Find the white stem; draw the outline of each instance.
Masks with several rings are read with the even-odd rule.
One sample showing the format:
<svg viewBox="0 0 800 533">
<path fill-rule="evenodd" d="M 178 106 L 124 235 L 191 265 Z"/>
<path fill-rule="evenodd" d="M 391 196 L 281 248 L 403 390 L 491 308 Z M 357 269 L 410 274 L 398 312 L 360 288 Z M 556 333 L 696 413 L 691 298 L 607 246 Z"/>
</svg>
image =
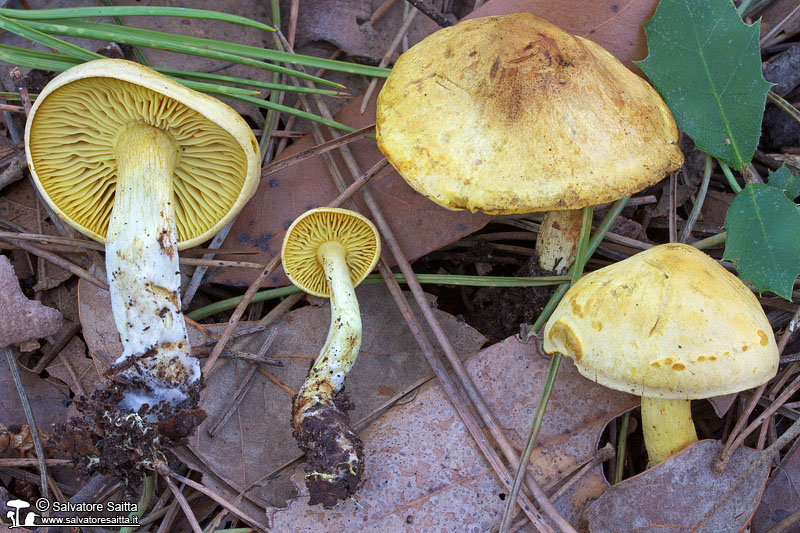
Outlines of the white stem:
<svg viewBox="0 0 800 533">
<path fill-rule="evenodd" d="M 359 308 L 346 260 L 345 249 L 338 242 L 329 242 L 321 246 L 317 254 L 319 260 L 325 272 L 329 289 L 331 304 L 331 321 L 327 339 L 307 377 L 299 394 L 330 405 L 331 400 L 324 400 L 323 396 L 331 397 L 342 388 L 346 376 L 354 364 L 360 349 L 362 328 Z"/>
<path fill-rule="evenodd" d="M 198 360 L 191 356 L 186 328 L 180 305 L 180 276 L 177 248 L 177 232 L 174 220 L 172 173 L 178 158 L 178 151 L 172 138 L 163 131 L 138 122 L 126 128 L 116 140 L 117 186 L 106 240 L 106 266 L 113 312 L 124 350 L 116 365 L 135 362 L 147 386 L 153 388 L 154 394 L 149 397 L 131 392 L 121 406 L 135 411 L 143 402 L 154 406 L 154 401 L 163 400 L 173 403 L 186 398 L 186 387 L 200 377 Z"/>
<path fill-rule="evenodd" d="M 539 267 L 548 272 L 559 274 L 566 272 L 573 263 L 575 259 L 579 241 L 582 221 L 582 209 L 575 210 L 550 211 L 546 213 L 538 233 L 536 244 L 536 252 L 539 262 Z"/>
</svg>

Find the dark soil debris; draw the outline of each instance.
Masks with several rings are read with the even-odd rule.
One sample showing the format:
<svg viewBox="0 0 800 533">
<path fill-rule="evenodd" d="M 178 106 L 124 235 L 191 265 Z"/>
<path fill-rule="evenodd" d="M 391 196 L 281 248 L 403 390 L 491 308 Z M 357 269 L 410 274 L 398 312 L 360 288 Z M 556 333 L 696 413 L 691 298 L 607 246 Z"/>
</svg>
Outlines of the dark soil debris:
<svg viewBox="0 0 800 533">
<path fill-rule="evenodd" d="M 312 414 L 304 418 L 300 428 L 296 428 L 294 435 L 306 456 L 306 485 L 310 493 L 309 505 L 321 504 L 327 509 L 333 508 L 342 500 L 346 500 L 356 493 L 362 482 L 364 470 L 363 447 L 361 440 L 349 427 L 349 417 L 347 412 L 353 408 L 343 389 L 336 396 L 332 405 L 320 403 L 310 405 L 305 409 Z"/>
</svg>

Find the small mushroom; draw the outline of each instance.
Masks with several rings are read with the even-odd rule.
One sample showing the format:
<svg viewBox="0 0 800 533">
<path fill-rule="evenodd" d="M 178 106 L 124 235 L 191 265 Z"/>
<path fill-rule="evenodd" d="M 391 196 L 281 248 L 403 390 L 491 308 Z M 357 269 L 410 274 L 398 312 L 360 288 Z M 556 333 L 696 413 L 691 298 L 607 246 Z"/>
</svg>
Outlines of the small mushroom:
<svg viewBox="0 0 800 533">
<path fill-rule="evenodd" d="M 541 269 L 560 273 L 571 265 L 576 252 L 583 207 L 613 201 L 650 186 L 681 166 L 683 159 L 674 118 L 655 90 L 598 44 L 567 32 L 527 12 L 469 20 L 435 32 L 399 57 L 378 98 L 376 136 L 380 150 L 411 187 L 443 207 L 499 214 L 511 214 L 548 211 L 535 244 Z"/>
<path fill-rule="evenodd" d="M 83 234 L 106 244 L 106 268 L 114 317 L 124 349 L 111 372 L 126 389 L 118 408 L 137 413 L 143 405 L 166 407 L 164 414 L 148 414 L 149 422 L 161 420 L 172 413 L 170 407 L 195 408 L 197 399 L 191 399 L 190 388 L 200 382 L 200 366 L 191 353 L 181 308 L 178 251 L 207 240 L 230 221 L 256 190 L 260 161 L 257 144 L 248 125 L 233 109 L 213 98 L 189 89 L 139 64 L 123 60 L 103 59 L 80 64 L 55 77 L 41 92 L 32 109 L 25 132 L 26 151 L 32 176 L 43 198 L 60 217 Z"/>
<path fill-rule="evenodd" d="M 547 353 L 559 352 L 573 359 L 578 370 L 585 377 L 607 387 L 641 396 L 642 426 L 651 467 L 698 440 L 690 411 L 690 400 L 729 394 L 761 385 L 777 374 L 779 355 L 771 326 L 755 296 L 741 281 L 699 250 L 685 244 L 663 244 L 586 275 L 570 288 L 546 324 L 544 331 L 544 348 Z"/>
<path fill-rule="evenodd" d="M 298 442 L 306 454 L 306 484 L 310 493 L 310 505 L 320 503 L 329 508 L 354 494 L 361 484 L 364 465 L 361 441 L 350 428 L 347 412 L 349 404 L 342 390 L 345 378 L 355 362 L 360 348 L 362 334 L 361 317 L 354 289 L 374 268 L 380 258 L 380 239 L 377 229 L 368 219 L 356 212 L 337 208 L 317 208 L 306 212 L 296 219 L 286 232 L 281 252 L 284 269 L 291 282 L 308 294 L 331 298 L 331 322 L 326 342 L 293 402 L 292 422 Z"/>
</svg>

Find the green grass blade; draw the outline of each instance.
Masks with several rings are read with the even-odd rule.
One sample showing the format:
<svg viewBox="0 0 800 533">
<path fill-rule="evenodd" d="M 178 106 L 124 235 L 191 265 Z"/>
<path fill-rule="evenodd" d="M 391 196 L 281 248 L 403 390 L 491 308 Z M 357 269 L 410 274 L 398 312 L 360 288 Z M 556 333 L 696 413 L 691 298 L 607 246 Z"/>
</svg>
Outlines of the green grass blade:
<svg viewBox="0 0 800 533">
<path fill-rule="evenodd" d="M 314 121 L 346 132 L 351 132 L 356 130 L 356 128 L 316 115 L 294 108 L 266 100 L 252 97 L 253 96 L 233 95 L 231 97 L 240 101 L 258 106 L 270 110 L 277 111 Z"/>
<path fill-rule="evenodd" d="M 568 276 L 529 277 L 461 276 L 457 275 L 416 274 L 418 281 L 423 284 L 456 285 L 470 286 L 501 287 L 539 286 L 558 284 L 570 281 Z M 197 309 L 185 315 L 194 320 L 199 320 L 227 310 L 235 308 L 242 299 L 241 295 L 228 299 L 219 301 Z M 250 302 L 255 303 L 289 295 L 300 291 L 296 286 L 290 286 L 264 290 L 256 293 Z M 366 284 L 380 284 L 384 282 L 380 275 L 371 274 L 361 283 Z M 405 283 L 405 277 L 401 274 L 393 274 L 399 283 Z"/>
<path fill-rule="evenodd" d="M 190 88 L 201 92 L 217 94 L 231 97 L 242 96 L 252 97 L 261 93 L 259 91 L 229 86 L 183 79 L 178 77 L 168 76 L 176 81 Z"/>
<path fill-rule="evenodd" d="M 96 59 L 103 57 L 99 54 L 88 51 L 82 48 L 57 38 L 48 35 L 26 25 L 0 15 L 0 29 L 10 32 L 58 51 L 70 56 L 86 60 Z"/>
<path fill-rule="evenodd" d="M 310 93 L 333 96 L 343 96 L 344 94 L 339 91 L 331 89 L 312 88 L 283 84 L 267 82 L 212 73 L 195 72 L 175 69 L 161 68 L 156 68 L 157 71 L 163 74 L 183 78 L 195 78 L 203 80 L 208 80 L 260 88 L 279 91 Z"/>
<path fill-rule="evenodd" d="M 141 29 L 105 24 L 66 20 L 55 22 L 29 21 L 30 26 L 44 32 L 60 35 L 97 40 L 107 42 L 113 42 L 146 48 L 154 48 L 241 64 L 261 69 L 277 72 L 331 86 L 344 87 L 339 84 L 290 69 L 258 60 L 211 48 L 211 44 L 195 45 L 186 44 L 187 37 Z M 208 43 L 217 44 L 222 42 L 203 39 Z"/>
<path fill-rule="evenodd" d="M 141 51 L 139 47 L 131 47 L 133 51 L 137 61 L 145 66 L 150 67 L 150 65 L 146 58 Z M 119 16 L 112 16 L 112 19 L 116 25 L 121 26 L 125 25 L 122 20 Z M 102 0 L 103 5 L 109 7 L 113 7 L 112 0 Z"/>
<path fill-rule="evenodd" d="M 53 53 L 30 50 L 12 46 L 0 44 L 0 61 L 15 65 L 49 71 L 59 72 L 81 63 L 80 59 Z"/>
<path fill-rule="evenodd" d="M 269 61 L 297 64 L 309 67 L 379 77 L 388 77 L 389 69 L 319 58 L 252 46 L 191 36 L 176 35 L 152 30 L 77 20 L 60 20 L 58 21 L 29 21 L 29 25 L 42 31 L 55 34 L 89 38 L 106 41 L 111 41 L 140 46 L 158 48 L 176 46 L 202 51 L 213 51 Z M 288 68 L 284 74 L 293 75 L 299 78 L 310 79 L 309 75 L 302 75 Z M 319 78 L 311 80 L 320 83 Z"/>
<path fill-rule="evenodd" d="M 291 85 L 275 84 L 222 75 L 199 73 L 181 70 L 156 68 L 155 70 L 173 78 L 185 85 L 199 91 L 226 95 L 237 94 L 247 96 L 260 95 L 258 91 L 194 81 L 185 78 L 192 77 L 238 84 L 274 90 L 281 90 L 301 92 L 313 92 L 331 96 L 342 95 L 338 90 L 299 88 Z M 48 71 L 59 72 L 81 63 L 80 59 L 59 54 L 27 49 L 0 44 L 0 62 Z"/>
<path fill-rule="evenodd" d="M 19 48 L 0 44 L 0 61 L 15 65 L 49 71 L 60 72 L 81 63 L 80 59 L 62 55 Z M 198 91 L 232 97 L 239 96 L 252 97 L 261 93 L 259 91 L 182 79 L 170 76 L 181 84 Z"/>
<path fill-rule="evenodd" d="M 201 19 L 223 21 L 268 31 L 275 31 L 271 26 L 243 17 L 221 12 L 198 9 L 173 7 L 119 6 L 108 6 L 104 7 L 86 7 L 51 9 L 22 10 L 5 8 L 0 9 L 0 15 L 23 20 L 40 20 L 103 17 L 142 16 L 159 16 Z"/>
</svg>

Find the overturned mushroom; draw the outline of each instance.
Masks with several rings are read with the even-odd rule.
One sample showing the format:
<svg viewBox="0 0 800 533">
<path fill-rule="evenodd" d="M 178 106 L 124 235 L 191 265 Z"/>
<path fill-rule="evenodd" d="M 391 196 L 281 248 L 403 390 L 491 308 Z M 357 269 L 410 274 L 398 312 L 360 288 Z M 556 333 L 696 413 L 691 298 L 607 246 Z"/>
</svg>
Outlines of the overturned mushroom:
<svg viewBox="0 0 800 533">
<path fill-rule="evenodd" d="M 249 127 L 235 111 L 218 100 L 189 89 L 141 65 L 123 60 L 101 59 L 73 67 L 50 81 L 36 101 L 25 130 L 26 151 L 31 172 L 43 198 L 63 220 L 84 234 L 106 244 L 106 267 L 114 317 L 124 349 L 109 373 L 112 382 L 93 396 L 96 422 L 116 428 L 131 421 L 136 430 L 146 435 L 148 424 L 161 424 L 162 434 L 178 439 L 192 432 L 198 417 L 173 419 L 181 410 L 194 411 L 201 385 L 199 361 L 192 357 L 180 304 L 178 251 L 205 241 L 227 224 L 256 190 L 259 171 L 258 147 Z"/>
<path fill-rule="evenodd" d="M 348 410 L 349 404 L 342 390 L 345 378 L 355 362 L 361 343 L 361 318 L 354 288 L 372 271 L 380 257 L 380 240 L 377 230 L 370 221 L 358 213 L 339 208 L 319 208 L 308 211 L 296 219 L 287 231 L 282 248 L 283 265 L 289 279 L 304 292 L 331 299 L 331 323 L 326 342 L 293 402 L 292 420 L 297 440 L 306 454 L 306 484 L 309 488 L 311 505 L 320 503 L 329 508 L 355 493 L 361 484 L 364 465 L 361 441 L 349 427 Z"/>
</svg>

